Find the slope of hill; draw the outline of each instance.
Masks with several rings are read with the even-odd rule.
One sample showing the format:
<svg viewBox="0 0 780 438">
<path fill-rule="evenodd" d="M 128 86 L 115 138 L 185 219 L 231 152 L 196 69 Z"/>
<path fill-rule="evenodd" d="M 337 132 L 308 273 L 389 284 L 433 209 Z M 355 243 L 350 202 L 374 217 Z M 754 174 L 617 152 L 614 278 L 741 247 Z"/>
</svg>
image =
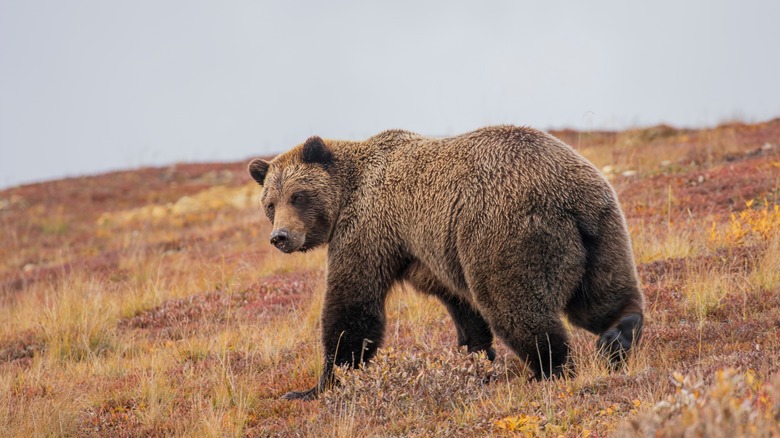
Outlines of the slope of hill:
<svg viewBox="0 0 780 438">
<path fill-rule="evenodd" d="M 324 284 L 324 251 L 318 250 L 302 255 L 282 255 L 268 244 L 269 224 L 254 203 L 259 190 L 245 173 L 245 163 L 182 165 L 75 178 L 13 188 L 0 192 L 0 427 L 7 436 L 76 435 L 123 436 L 215 435 L 470 436 L 488 433 L 527 436 L 681 435 L 685 430 L 698 436 L 768 436 L 780 432 L 780 119 L 753 125 L 734 123 L 704 130 L 679 130 L 665 126 L 622 132 L 555 132 L 601 168 L 614 184 L 627 217 L 648 307 L 643 343 L 624 370 L 610 373 L 595 356 L 595 338 L 576 329 L 571 340 L 577 377 L 546 382 L 527 382 L 524 365 L 499 343 L 496 362 L 455 350 L 455 330 L 444 308 L 434 300 L 398 287 L 388 302 L 388 338 L 376 361 L 362 370 L 341 372 L 343 384 L 313 403 L 278 400 L 285 391 L 312 386 L 321 365 L 318 320 Z"/>
</svg>

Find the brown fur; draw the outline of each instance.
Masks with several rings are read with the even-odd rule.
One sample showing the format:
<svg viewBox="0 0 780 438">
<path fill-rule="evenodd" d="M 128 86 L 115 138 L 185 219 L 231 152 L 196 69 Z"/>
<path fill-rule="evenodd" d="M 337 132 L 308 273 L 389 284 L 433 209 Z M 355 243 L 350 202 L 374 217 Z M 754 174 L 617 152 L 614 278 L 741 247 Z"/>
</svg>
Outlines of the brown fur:
<svg viewBox="0 0 780 438">
<path fill-rule="evenodd" d="M 309 391 L 288 393 L 285 398 L 312 398 L 329 385 L 332 364 L 359 364 L 371 357 L 382 342 L 385 322 L 384 304 L 389 288 L 401 280 L 442 300 L 456 323 L 459 343 L 473 351 L 485 350 L 492 359 L 493 332 L 527 362 L 539 378 L 564 372 L 568 361 L 568 335 L 560 319 L 563 312 L 573 324 L 600 336 L 599 346 L 617 366 L 638 338 L 642 323 L 643 303 L 626 226 L 613 189 L 597 169 L 567 145 L 545 133 L 527 128 L 504 126 L 486 128 L 455 137 L 434 139 L 403 131 L 387 131 L 361 142 L 327 141 L 314 137 L 268 163 L 257 160 L 250 163 L 250 173 L 263 186 L 261 201 L 274 227 L 274 244 L 287 253 L 328 244 L 327 288 L 322 316 L 325 368 L 320 383 Z"/>
</svg>

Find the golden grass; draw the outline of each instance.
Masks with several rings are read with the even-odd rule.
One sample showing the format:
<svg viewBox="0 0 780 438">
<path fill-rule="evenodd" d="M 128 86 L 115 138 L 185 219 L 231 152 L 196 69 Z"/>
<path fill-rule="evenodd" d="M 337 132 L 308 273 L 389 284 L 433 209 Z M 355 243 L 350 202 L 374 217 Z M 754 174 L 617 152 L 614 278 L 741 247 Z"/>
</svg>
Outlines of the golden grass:
<svg viewBox="0 0 780 438">
<path fill-rule="evenodd" d="M 693 257 L 700 255 L 706 246 L 706 239 L 695 229 L 676 225 L 644 223 L 644 221 L 631 227 L 630 231 L 636 262 L 641 264 L 659 260 Z"/>
<path fill-rule="evenodd" d="M 739 296 L 746 295 L 750 286 L 744 275 L 715 270 L 703 270 L 699 268 L 690 268 L 684 277 L 683 293 L 689 310 L 695 316 L 701 326 L 707 321 L 707 316 L 720 305 L 723 299 L 729 294 Z"/>
<path fill-rule="evenodd" d="M 750 273 L 748 283 L 757 287 L 767 290 L 774 290 L 780 288 L 780 233 L 773 236 L 769 242 L 767 242 L 767 247 L 759 261 L 753 268 Z"/>
</svg>

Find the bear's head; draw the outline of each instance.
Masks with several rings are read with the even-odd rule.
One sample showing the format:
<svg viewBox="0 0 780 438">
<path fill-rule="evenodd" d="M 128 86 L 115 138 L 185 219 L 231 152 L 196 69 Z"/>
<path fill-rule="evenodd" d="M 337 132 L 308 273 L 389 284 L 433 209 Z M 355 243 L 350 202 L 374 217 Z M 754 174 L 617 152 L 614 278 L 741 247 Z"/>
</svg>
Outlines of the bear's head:
<svg viewBox="0 0 780 438">
<path fill-rule="evenodd" d="M 248 170 L 253 179 L 262 186 L 261 197 L 261 205 L 274 228 L 270 237 L 271 243 L 283 252 L 305 251 L 324 244 L 328 243 L 338 213 L 339 203 L 339 194 L 338 185 L 333 176 L 334 157 L 332 152 L 320 137 L 312 137 L 302 144 L 268 162 L 257 158 L 249 163 Z"/>
</svg>

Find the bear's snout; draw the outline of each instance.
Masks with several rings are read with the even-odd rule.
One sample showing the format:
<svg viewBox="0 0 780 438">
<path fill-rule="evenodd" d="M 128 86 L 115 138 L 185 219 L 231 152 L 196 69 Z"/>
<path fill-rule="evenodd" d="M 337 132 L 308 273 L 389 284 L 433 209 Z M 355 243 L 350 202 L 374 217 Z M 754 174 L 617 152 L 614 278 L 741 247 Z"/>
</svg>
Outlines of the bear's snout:
<svg viewBox="0 0 780 438">
<path fill-rule="evenodd" d="M 270 242 L 280 250 L 284 250 L 283 248 L 287 245 L 290 239 L 289 231 L 282 229 L 278 229 L 273 231 L 271 235 Z"/>
<path fill-rule="evenodd" d="M 269 242 L 282 252 L 289 253 L 299 249 L 301 239 L 297 239 L 295 234 L 286 229 L 277 229 L 272 232 Z"/>
</svg>

